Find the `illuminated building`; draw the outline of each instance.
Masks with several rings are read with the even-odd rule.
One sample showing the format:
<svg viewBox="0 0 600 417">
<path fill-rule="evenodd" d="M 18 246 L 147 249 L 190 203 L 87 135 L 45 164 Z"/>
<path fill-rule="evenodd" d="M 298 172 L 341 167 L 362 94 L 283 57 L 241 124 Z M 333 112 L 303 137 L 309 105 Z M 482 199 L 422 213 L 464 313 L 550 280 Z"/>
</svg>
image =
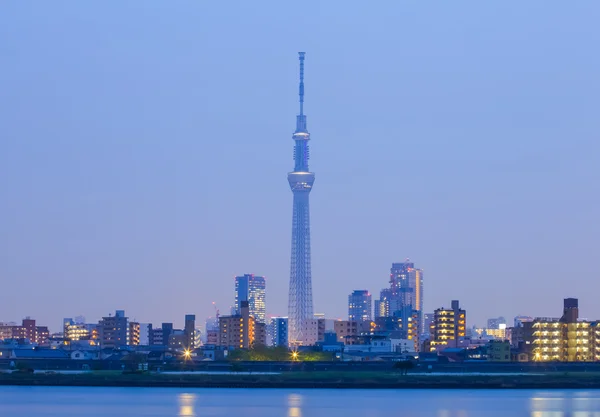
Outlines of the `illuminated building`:
<svg viewBox="0 0 600 417">
<path fill-rule="evenodd" d="M 117 310 L 115 316 L 102 317 L 98 325 L 98 334 L 101 347 L 113 347 L 111 348 L 126 346 L 129 342 L 129 329 L 128 320 L 123 310 Z"/>
<path fill-rule="evenodd" d="M 241 302 L 245 301 L 248 302 L 249 308 L 249 314 L 258 322 L 265 323 L 266 311 L 265 299 L 266 295 L 266 281 L 264 277 L 251 274 L 244 274 L 246 275 L 235 277 L 235 312 L 237 315 L 240 311 Z"/>
<path fill-rule="evenodd" d="M 532 321 L 523 323 L 524 339 L 531 361 L 587 362 L 600 360 L 600 327 L 598 322 L 579 321 L 578 300 L 573 298 L 566 298 L 564 302 L 563 314 L 561 318 L 536 318 Z"/>
<path fill-rule="evenodd" d="M 440 308 L 434 311 L 434 318 L 431 327 L 431 338 L 429 342 L 430 351 L 436 351 L 451 347 L 458 347 L 461 341 L 465 339 L 466 333 L 466 311 L 460 308 L 458 300 L 453 300 L 451 304 L 451 309 Z"/>
<path fill-rule="evenodd" d="M 390 287 L 392 294 L 398 301 L 400 307 L 410 305 L 415 311 L 423 312 L 423 274 L 422 270 L 414 268 L 414 263 L 408 262 L 400 263 L 393 263 L 390 272 Z"/>
<path fill-rule="evenodd" d="M 0 341 L 7 339 L 27 339 L 30 343 L 40 345 L 48 345 L 49 333 L 47 326 L 37 326 L 35 320 L 28 317 L 22 320 L 22 324 L 18 325 L 14 323 L 0 323 Z"/>
<path fill-rule="evenodd" d="M 78 341 L 87 340 L 91 341 L 91 345 L 97 344 L 98 336 L 98 330 L 96 324 L 88 324 L 81 322 L 75 321 L 70 318 L 65 318 L 63 321 L 63 336 L 66 343 L 74 341 Z"/>
<path fill-rule="evenodd" d="M 418 326 L 419 330 L 424 328 L 423 299 L 423 274 L 422 270 L 415 268 L 413 263 L 408 261 L 401 263 L 393 263 L 390 271 L 389 288 L 381 290 L 379 300 L 375 300 L 375 318 L 382 317 L 391 317 L 409 307 L 412 310 L 419 311 L 420 319 Z"/>
<path fill-rule="evenodd" d="M 184 331 L 184 344 L 186 349 L 190 350 L 196 348 L 195 339 L 196 332 L 195 325 L 195 315 L 189 314 L 185 316 Z"/>
<path fill-rule="evenodd" d="M 506 324 L 498 324 L 499 327 L 495 328 L 477 328 L 473 329 L 476 335 L 481 338 L 486 338 L 498 340 L 504 340 L 508 339 L 507 334 L 507 329 Z"/>
<path fill-rule="evenodd" d="M 392 292 L 389 288 L 380 290 L 380 298 L 374 302 L 374 318 L 376 319 L 380 317 L 391 317 L 390 306 L 390 301 L 392 297 Z"/>
<path fill-rule="evenodd" d="M 421 334 L 422 332 L 420 328 L 421 318 L 420 312 L 413 310 L 411 306 L 407 306 L 402 309 L 395 311 L 393 316 L 387 317 L 377 317 L 372 323 L 371 333 L 378 332 L 392 333 L 397 334 L 399 339 L 408 340 L 414 344 L 414 348 L 411 348 L 411 351 L 420 351 L 421 345 Z"/>
<path fill-rule="evenodd" d="M 264 323 L 257 323 L 254 318 L 249 314 L 249 306 L 247 301 L 241 301 L 240 306 L 240 314 L 219 317 L 219 337 L 218 344 L 225 347 L 242 348 L 248 349 L 256 344 L 266 344 L 266 331 Z"/>
<path fill-rule="evenodd" d="M 499 329 L 502 324 L 506 329 L 506 319 L 503 317 L 498 317 L 496 318 L 491 318 L 487 320 L 487 329 Z"/>
<path fill-rule="evenodd" d="M 349 321 L 354 321 L 358 322 L 367 321 L 371 321 L 372 315 L 372 298 L 370 293 L 366 290 L 356 290 L 348 296 L 348 313 Z"/>
<path fill-rule="evenodd" d="M 140 323 L 136 322 L 128 322 L 128 343 L 126 344 L 136 346 L 140 344 Z"/>
</svg>

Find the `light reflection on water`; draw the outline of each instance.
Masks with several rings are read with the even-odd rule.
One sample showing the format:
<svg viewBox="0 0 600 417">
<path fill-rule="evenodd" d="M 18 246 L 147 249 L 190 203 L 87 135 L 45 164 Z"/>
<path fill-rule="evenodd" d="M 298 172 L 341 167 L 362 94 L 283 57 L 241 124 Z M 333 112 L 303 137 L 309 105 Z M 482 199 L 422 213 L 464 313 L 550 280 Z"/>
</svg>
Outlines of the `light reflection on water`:
<svg viewBox="0 0 600 417">
<path fill-rule="evenodd" d="M 90 417 L 122 416 L 217 417 L 239 416 L 250 417 L 390 417 L 512 417 L 600 417 L 600 391 L 559 390 L 555 391 L 513 390 L 301 390 L 275 389 L 184 389 L 138 388 L 31 387 L 0 387 L 0 416 L 57 417 L 85 416 Z"/>
<path fill-rule="evenodd" d="M 302 417 L 301 407 L 302 403 L 302 396 L 297 394 L 289 394 L 288 399 L 288 417 Z"/>
<path fill-rule="evenodd" d="M 179 395 L 179 416 L 194 417 L 197 415 L 194 412 L 194 403 L 196 399 L 196 394 L 183 393 Z"/>
<path fill-rule="evenodd" d="M 600 393 L 588 391 L 567 391 L 566 393 L 562 391 L 551 391 L 538 396 L 532 397 L 530 401 L 531 417 L 600 417 Z"/>
</svg>

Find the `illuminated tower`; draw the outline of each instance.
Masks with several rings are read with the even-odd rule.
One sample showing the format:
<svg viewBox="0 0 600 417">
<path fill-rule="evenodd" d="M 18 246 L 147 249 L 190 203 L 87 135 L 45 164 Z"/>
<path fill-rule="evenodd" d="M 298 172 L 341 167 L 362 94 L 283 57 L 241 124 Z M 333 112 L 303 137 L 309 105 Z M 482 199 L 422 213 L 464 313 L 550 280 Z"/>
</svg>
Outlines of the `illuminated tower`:
<svg viewBox="0 0 600 417">
<path fill-rule="evenodd" d="M 291 346 L 303 344 L 306 329 L 313 317 L 313 308 L 311 274 L 310 224 L 309 213 L 309 195 L 315 179 L 314 173 L 309 172 L 308 162 L 309 156 L 309 148 L 308 143 L 310 136 L 307 130 L 306 117 L 303 112 L 304 92 L 304 66 L 305 52 L 299 52 L 300 68 L 299 99 L 300 109 L 293 138 L 295 142 L 294 151 L 295 168 L 293 172 L 288 173 L 288 181 L 293 194 L 292 244 L 291 245 L 291 263 L 288 307 L 289 311 L 289 342 Z"/>
</svg>

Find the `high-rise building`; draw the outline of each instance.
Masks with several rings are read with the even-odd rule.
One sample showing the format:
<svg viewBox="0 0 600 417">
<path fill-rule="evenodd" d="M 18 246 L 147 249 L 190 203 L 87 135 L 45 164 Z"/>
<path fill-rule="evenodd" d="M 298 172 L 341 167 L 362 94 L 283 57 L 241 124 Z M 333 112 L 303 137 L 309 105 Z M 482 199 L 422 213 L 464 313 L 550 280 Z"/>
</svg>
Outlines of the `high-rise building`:
<svg viewBox="0 0 600 417">
<path fill-rule="evenodd" d="M 129 342 L 129 329 L 128 320 L 123 310 L 117 310 L 114 316 L 103 317 L 98 324 L 98 329 L 99 339 L 101 347 L 113 347 L 111 348 L 126 346 Z"/>
<path fill-rule="evenodd" d="M 430 351 L 442 350 L 446 348 L 458 347 L 466 336 L 466 311 L 460 308 L 459 300 L 453 300 L 450 309 L 440 308 L 435 310 L 431 331 L 431 338 L 429 341 Z"/>
<path fill-rule="evenodd" d="M 503 317 L 498 317 L 496 318 L 491 318 L 487 320 L 487 329 L 500 329 L 500 325 L 506 325 L 506 319 Z"/>
<path fill-rule="evenodd" d="M 372 298 L 370 293 L 366 290 L 355 290 L 349 295 L 348 300 L 348 313 L 349 321 L 354 321 L 359 322 L 372 320 Z"/>
<path fill-rule="evenodd" d="M 375 318 L 399 316 L 397 314 L 404 314 L 410 310 L 416 311 L 420 318 L 418 323 L 413 323 L 419 336 L 425 327 L 425 316 L 423 310 L 423 274 L 422 270 L 415 268 L 413 263 L 408 261 L 401 263 L 393 263 L 390 272 L 389 287 L 381 290 L 379 300 L 375 300 Z M 413 316 L 412 311 L 410 316 Z"/>
<path fill-rule="evenodd" d="M 234 315 L 240 312 L 240 306 L 242 301 L 248 301 L 250 314 L 257 322 L 264 323 L 266 316 L 266 306 L 265 302 L 266 294 L 266 279 L 262 276 L 256 276 L 252 274 L 245 274 L 245 275 L 235 277 L 235 300 Z"/>
<path fill-rule="evenodd" d="M 392 314 L 390 309 L 391 305 L 390 301 L 392 297 L 392 293 L 391 289 L 387 288 L 381 290 L 379 300 L 375 300 L 374 307 L 374 316 L 376 319 L 380 317 L 391 317 Z"/>
<path fill-rule="evenodd" d="M 195 349 L 195 315 L 188 314 L 190 315 L 185 315 L 184 334 L 184 341 L 183 341 L 185 349 Z"/>
<path fill-rule="evenodd" d="M 302 322 L 313 319 L 313 310 L 311 264 L 310 224 L 309 197 L 315 178 L 315 174 L 309 171 L 309 148 L 308 143 L 310 135 L 307 129 L 306 117 L 303 112 L 304 94 L 304 66 L 305 52 L 299 52 L 300 66 L 300 75 L 299 94 L 300 110 L 296 123 L 296 129 L 292 137 L 295 142 L 294 151 L 294 158 L 295 164 L 293 172 L 288 173 L 288 181 L 293 194 L 292 238 L 291 251 L 291 260 L 288 309 L 289 309 L 289 344 L 295 346 L 304 344 L 303 329 L 309 328 Z"/>
<path fill-rule="evenodd" d="M 288 317 L 273 317 L 271 320 L 272 336 L 272 341 L 271 339 L 272 346 L 288 346 Z"/>
<path fill-rule="evenodd" d="M 423 274 L 422 270 L 414 268 L 414 263 L 408 262 L 400 263 L 393 263 L 390 272 L 390 288 L 392 292 L 392 296 L 397 299 L 399 307 L 411 305 L 413 309 L 423 313 Z"/>
</svg>

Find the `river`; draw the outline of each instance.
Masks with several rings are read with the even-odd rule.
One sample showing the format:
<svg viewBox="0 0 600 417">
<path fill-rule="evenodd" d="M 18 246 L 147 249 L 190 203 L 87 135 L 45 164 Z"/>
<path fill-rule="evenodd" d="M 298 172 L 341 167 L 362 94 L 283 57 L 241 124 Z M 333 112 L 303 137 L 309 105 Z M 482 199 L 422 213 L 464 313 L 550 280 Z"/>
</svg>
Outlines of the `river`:
<svg viewBox="0 0 600 417">
<path fill-rule="evenodd" d="M 55 417 L 124 417 L 151 416 L 196 417 L 219 416 L 246 417 L 476 417 L 521 417 L 600 417 L 600 391 L 559 390 L 553 391 L 523 390 L 309 390 L 267 389 L 192 389 L 124 388 L 49 387 L 4 387 L 0 388 L 0 416 Z"/>
</svg>

